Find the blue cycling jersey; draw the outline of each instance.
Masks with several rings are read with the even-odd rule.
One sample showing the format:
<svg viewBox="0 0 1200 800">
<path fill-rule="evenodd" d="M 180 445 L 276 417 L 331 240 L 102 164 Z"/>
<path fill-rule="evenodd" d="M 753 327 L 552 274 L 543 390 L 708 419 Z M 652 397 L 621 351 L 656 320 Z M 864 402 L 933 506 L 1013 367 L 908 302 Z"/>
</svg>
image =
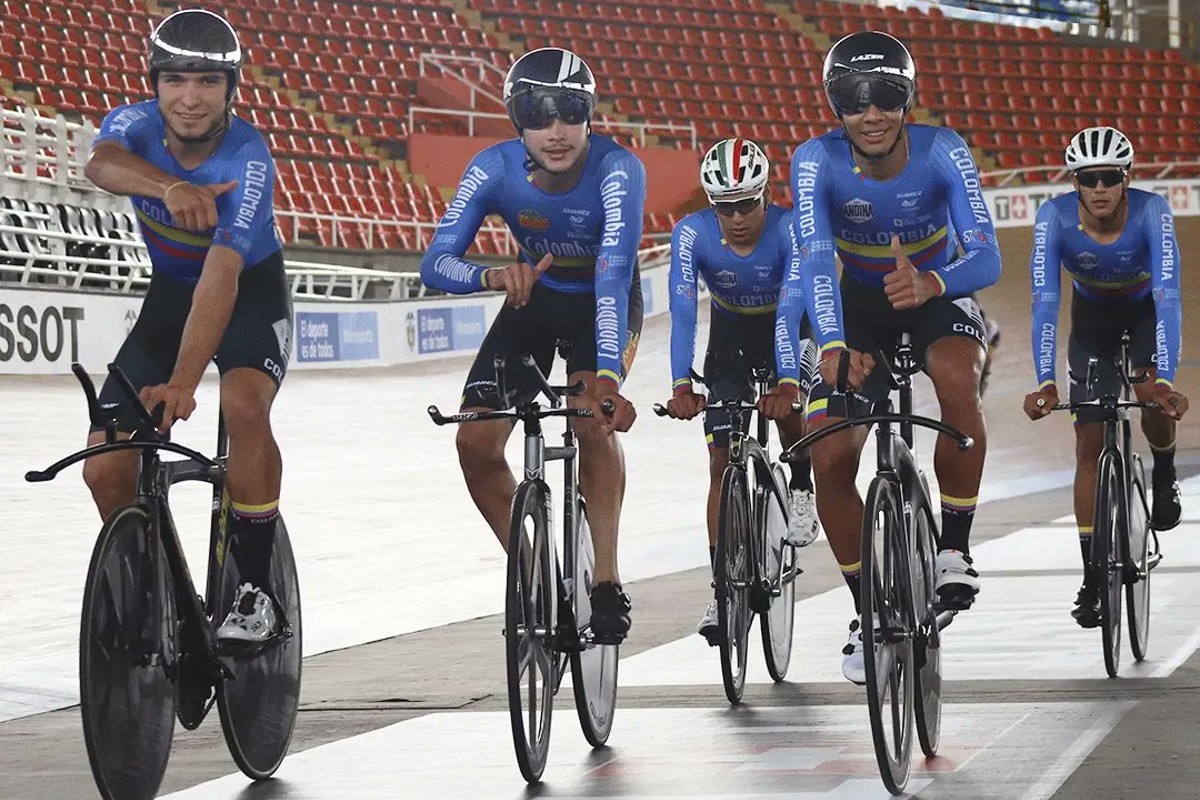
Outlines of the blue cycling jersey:
<svg viewBox="0 0 1200 800">
<path fill-rule="evenodd" d="M 116 107 L 105 118 L 93 145 L 111 141 L 160 169 L 194 185 L 218 184 L 237 179 L 239 185 L 215 199 L 219 222 L 212 233 L 199 234 L 176 227 L 162 200 L 133 194 L 130 199 L 154 269 L 178 281 L 197 283 L 209 248 L 215 244 L 232 249 L 242 257 L 245 266 L 254 267 L 282 249 L 273 216 L 274 162 L 262 137 L 248 122 L 233 116 L 216 150 L 198 167 L 189 171 L 181 167 L 167 148 L 165 123 L 157 99 Z"/>
<path fill-rule="evenodd" d="M 694 359 L 697 322 L 697 279 L 702 277 L 709 290 L 713 314 L 749 315 L 770 314 L 776 311 L 780 286 L 795 252 L 790 213 L 781 207 L 771 204 L 766 210 L 763 233 L 752 251 L 744 257 L 735 253 L 723 237 L 715 210 L 707 208 L 684 217 L 675 226 L 672 237 L 670 279 L 672 388 L 691 384 L 690 371 Z M 798 382 L 797 348 L 792 348 L 778 364 L 779 379 Z"/>
<path fill-rule="evenodd" d="M 805 302 L 821 350 L 846 346 L 834 253 L 840 258 L 848 278 L 880 287 L 886 274 L 896 269 L 890 243 L 893 235 L 898 236 L 903 250 L 917 270 L 933 272 L 946 296 L 961 297 L 990 285 L 1000 278 L 1001 260 L 993 224 L 981 191 L 977 170 L 969 149 L 958 133 L 946 128 L 907 123 L 909 158 L 901 174 L 880 182 L 864 175 L 855 163 L 848 138 L 842 128 L 811 139 L 795 149 L 790 167 L 794 201 L 793 220 L 799 245 L 795 271 L 789 272 L 780 301 L 780 320 L 799 317 L 798 303 Z M 962 253 L 953 244 L 956 233 Z"/>
<path fill-rule="evenodd" d="M 519 247 L 521 260 L 535 266 L 547 252 L 553 255 L 552 264 L 540 279 L 548 288 L 567 293 L 595 293 L 596 302 L 597 375 L 619 383 L 622 373 L 621 357 L 627 340 L 629 294 L 641 236 L 645 195 L 645 170 L 637 156 L 609 139 L 591 133 L 584 170 L 578 183 L 566 193 L 549 194 L 536 187 L 526 166 L 527 152 L 520 138 L 487 147 L 471 161 L 421 263 L 422 280 L 432 288 L 460 294 L 482 291 L 485 267 L 463 259 L 486 215 L 497 214 L 504 219 Z"/>
<path fill-rule="evenodd" d="M 1060 265 L 1070 273 L 1075 293 L 1099 303 L 1136 301 L 1152 294 L 1156 312 L 1156 352 L 1157 382 L 1172 386 L 1181 351 L 1181 303 L 1179 251 L 1171 208 L 1160 195 L 1131 188 L 1128 192 L 1128 220 L 1120 236 L 1110 244 L 1100 244 L 1083 230 L 1079 214 L 1079 193 L 1071 192 L 1051 199 L 1039 208 L 1034 227 L 1034 245 L 1030 264 L 1032 288 L 1032 349 L 1039 387 L 1056 382 L 1056 340 L 1060 292 Z"/>
</svg>

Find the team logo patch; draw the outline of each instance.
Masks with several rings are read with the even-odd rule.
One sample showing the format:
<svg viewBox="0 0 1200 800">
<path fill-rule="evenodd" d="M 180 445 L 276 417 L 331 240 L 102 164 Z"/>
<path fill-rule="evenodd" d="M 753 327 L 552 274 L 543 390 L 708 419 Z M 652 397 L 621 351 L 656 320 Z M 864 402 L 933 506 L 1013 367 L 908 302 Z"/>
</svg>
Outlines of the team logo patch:
<svg viewBox="0 0 1200 800">
<path fill-rule="evenodd" d="M 607 272 L 610 267 L 610 262 L 607 255 L 601 255 L 596 259 L 595 266 L 595 270 L 596 274 L 603 274 Z"/>
<path fill-rule="evenodd" d="M 728 289 L 736 285 L 737 281 L 737 275 L 733 271 L 725 270 L 716 272 L 713 282 L 719 287 Z"/>
<path fill-rule="evenodd" d="M 550 225 L 550 221 L 545 217 L 533 210 L 527 209 L 519 211 L 518 218 L 518 223 L 521 227 L 533 230 L 543 231 L 548 229 Z"/>
<path fill-rule="evenodd" d="M 1094 269 L 1098 264 L 1098 258 L 1095 254 L 1088 252 L 1082 252 L 1077 255 L 1076 262 L 1081 269 Z"/>
<path fill-rule="evenodd" d="M 856 198 L 843 205 L 842 212 L 844 217 L 851 222 L 859 224 L 869 221 L 873 218 L 873 205 L 868 201 Z"/>
</svg>

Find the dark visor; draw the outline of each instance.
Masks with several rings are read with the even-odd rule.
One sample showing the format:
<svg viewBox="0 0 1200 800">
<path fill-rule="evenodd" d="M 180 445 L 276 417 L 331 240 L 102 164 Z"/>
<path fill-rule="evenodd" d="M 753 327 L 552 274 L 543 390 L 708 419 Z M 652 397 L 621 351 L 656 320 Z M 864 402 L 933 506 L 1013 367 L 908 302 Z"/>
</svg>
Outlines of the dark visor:
<svg viewBox="0 0 1200 800">
<path fill-rule="evenodd" d="M 511 109 L 517 125 L 522 129 L 541 129 L 550 125 L 553 119 L 557 118 L 568 124 L 575 125 L 581 124 L 589 120 L 593 106 L 592 99 L 584 93 L 550 87 L 546 87 L 519 94 L 511 99 Z"/>
<path fill-rule="evenodd" d="M 877 73 L 861 73 L 846 75 L 832 82 L 828 89 L 830 101 L 837 112 L 843 115 L 855 115 L 864 113 L 870 106 L 874 106 L 881 111 L 892 112 L 907 108 L 912 103 L 913 95 L 911 86 L 905 83 Z"/>
<path fill-rule="evenodd" d="M 1121 184 L 1125 176 L 1124 170 L 1117 168 L 1090 170 L 1076 172 L 1075 176 L 1081 186 L 1088 188 L 1094 188 L 1101 183 L 1106 187 L 1113 187 Z"/>
</svg>

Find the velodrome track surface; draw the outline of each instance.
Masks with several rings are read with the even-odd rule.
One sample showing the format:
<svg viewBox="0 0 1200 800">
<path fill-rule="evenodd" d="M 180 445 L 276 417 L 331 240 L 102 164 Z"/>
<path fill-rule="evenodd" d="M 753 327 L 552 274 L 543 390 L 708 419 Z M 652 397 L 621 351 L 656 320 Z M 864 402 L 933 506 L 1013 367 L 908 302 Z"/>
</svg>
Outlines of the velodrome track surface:
<svg viewBox="0 0 1200 800">
<path fill-rule="evenodd" d="M 478 519 L 456 469 L 452 431 L 432 427 L 424 413 L 426 404 L 455 405 L 468 362 L 464 359 L 361 373 L 294 373 L 285 384 L 274 419 L 286 459 L 283 507 L 296 546 L 304 594 L 306 659 L 301 710 L 290 755 L 274 780 L 251 788 L 227 756 L 215 712 L 196 733 L 179 730 L 162 793 L 178 798 L 693 797 L 877 798 L 887 796 L 876 774 L 862 692 L 840 678 L 840 652 L 851 603 L 823 541 L 802 553 L 793 663 L 786 684 L 770 685 L 759 663 L 742 708 L 730 709 L 723 698 L 716 655 L 693 632 L 709 594 L 701 507 L 706 481 L 701 426 L 657 419 L 649 405 L 668 396 L 667 320 L 649 320 L 628 390 L 642 414 L 625 442 L 630 477 L 621 548 L 623 575 L 634 602 L 634 630 L 622 652 L 620 704 L 609 748 L 591 753 L 578 732 L 568 688 L 562 690 L 544 788 L 528 794 L 513 761 L 505 702 L 501 626 L 503 563 L 500 549 Z M 984 302 L 1005 328 L 986 405 L 991 441 L 973 548 L 985 582 L 980 600 L 947 631 L 943 757 L 918 766 L 909 788 L 920 797 L 1194 798 L 1200 781 L 1200 657 L 1200 479 L 1185 481 L 1184 525 L 1161 537 L 1166 560 L 1155 574 L 1151 658 L 1136 666 L 1126 650 L 1120 680 L 1105 679 L 1098 632 L 1079 630 L 1068 615 L 1079 572 L 1068 494 L 1073 442 L 1065 417 L 1029 424 L 1018 408 L 1030 381 L 1025 256 L 1016 256 Z M 80 591 L 98 523 L 76 469 L 50 485 L 28 486 L 20 477 L 80 445 L 86 425 L 79 390 L 67 378 L 0 379 L 0 436 L 7 444 L 0 468 L 0 586 L 0 796 L 17 800 L 62 800 L 95 797 L 80 730 L 75 669 Z M 198 582 L 201 578 L 208 501 L 202 488 L 179 487 L 172 499 Z M 205 450 L 211 446 L 216 389 L 206 382 L 196 416 L 179 430 L 179 440 Z M 1190 418 L 1180 433 L 1181 479 L 1198 473 L 1200 439 Z M 1197 398 L 1195 327 L 1186 328 L 1182 389 Z"/>
</svg>

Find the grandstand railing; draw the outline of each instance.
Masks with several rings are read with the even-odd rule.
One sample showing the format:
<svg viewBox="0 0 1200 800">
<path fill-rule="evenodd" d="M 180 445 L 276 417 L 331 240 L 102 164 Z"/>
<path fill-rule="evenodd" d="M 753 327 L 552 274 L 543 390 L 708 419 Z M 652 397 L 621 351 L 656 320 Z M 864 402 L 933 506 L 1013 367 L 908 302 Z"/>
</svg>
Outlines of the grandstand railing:
<svg viewBox="0 0 1200 800">
<path fill-rule="evenodd" d="M 63 201 L 74 192 L 92 192 L 96 190 L 82 173 L 97 129 L 89 120 L 79 123 L 68 121 L 61 115 L 47 117 L 26 106 L 20 109 L 0 108 L 2 128 L 0 135 L 0 195 L 9 192 L 9 182 L 22 182 L 23 194 L 38 195 L 39 199 L 54 199 Z"/>
<path fill-rule="evenodd" d="M 685 136 L 689 141 L 692 149 L 696 149 L 698 140 L 695 123 L 655 122 L 639 122 L 615 120 L 605 116 L 592 119 L 592 127 L 599 130 L 630 132 L 635 132 L 634 139 L 639 146 L 646 146 L 646 135 L 653 135 L 657 132 L 673 137 L 679 135 Z M 450 116 L 467 118 L 468 135 L 474 136 L 474 124 L 476 119 L 509 120 L 507 114 L 460 109 L 435 108 L 420 106 L 410 106 L 408 116 L 409 130 L 414 130 L 415 117 L 419 114 Z"/>
<path fill-rule="evenodd" d="M 459 55 L 427 52 L 420 54 L 418 61 L 418 75 L 425 76 L 435 69 L 443 76 L 457 80 L 470 90 L 470 108 L 477 108 L 477 97 L 482 96 L 492 101 L 498 106 L 504 106 L 502 97 L 489 87 L 489 83 L 502 85 L 506 73 L 491 62 L 475 56 Z"/>
</svg>

